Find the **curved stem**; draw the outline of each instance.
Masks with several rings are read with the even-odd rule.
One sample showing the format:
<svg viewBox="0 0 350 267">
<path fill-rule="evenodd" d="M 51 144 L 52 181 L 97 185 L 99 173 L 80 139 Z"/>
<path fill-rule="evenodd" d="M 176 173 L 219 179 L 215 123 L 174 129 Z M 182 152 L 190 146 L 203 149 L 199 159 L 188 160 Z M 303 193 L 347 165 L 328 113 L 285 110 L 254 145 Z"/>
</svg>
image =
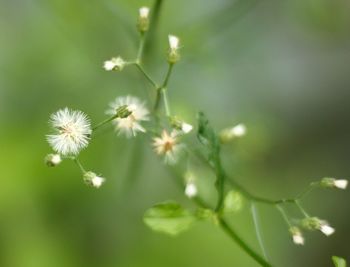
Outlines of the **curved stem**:
<svg viewBox="0 0 350 267">
<path fill-rule="evenodd" d="M 157 84 L 152 78 L 145 70 L 142 66 L 141 64 L 136 62 L 135 64 L 134 62 L 134 64 L 144 76 L 149 82 L 153 87 L 158 88 L 158 85 Z"/>
<path fill-rule="evenodd" d="M 118 117 L 118 114 L 117 114 L 115 115 L 114 115 L 110 117 L 99 123 L 92 128 L 92 131 L 95 131 L 102 126 L 108 123 Z"/>
<path fill-rule="evenodd" d="M 75 157 L 73 160 L 77 165 L 83 174 L 86 173 L 85 169 L 84 168 L 78 158 L 79 157 Z"/>
<path fill-rule="evenodd" d="M 269 263 L 258 254 L 244 241 L 243 240 L 227 223 L 224 219 L 219 217 L 218 221 L 220 226 L 223 230 L 225 232 L 248 254 L 258 263 L 262 266 L 265 267 L 271 267 L 273 266 Z"/>
</svg>

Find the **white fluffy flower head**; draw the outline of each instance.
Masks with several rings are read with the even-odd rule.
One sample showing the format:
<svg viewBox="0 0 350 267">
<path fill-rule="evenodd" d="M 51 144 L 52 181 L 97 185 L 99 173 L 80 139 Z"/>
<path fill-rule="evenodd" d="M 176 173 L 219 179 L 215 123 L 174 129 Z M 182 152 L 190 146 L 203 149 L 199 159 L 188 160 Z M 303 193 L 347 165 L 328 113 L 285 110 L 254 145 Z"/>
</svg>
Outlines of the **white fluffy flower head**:
<svg viewBox="0 0 350 267">
<path fill-rule="evenodd" d="M 164 155 L 165 163 L 174 164 L 177 160 L 182 147 L 182 145 L 178 143 L 177 132 L 173 130 L 170 134 L 165 130 L 164 129 L 160 137 L 157 137 L 152 140 L 154 140 L 153 145 L 157 154 L 160 155 Z"/>
<path fill-rule="evenodd" d="M 319 229 L 321 232 L 327 236 L 328 236 L 332 235 L 335 231 L 336 230 L 332 227 L 326 222 L 322 222 Z"/>
<path fill-rule="evenodd" d="M 53 150 L 62 155 L 76 155 L 84 148 L 88 145 L 91 132 L 90 120 L 88 118 L 83 112 L 79 111 L 74 111 L 67 108 L 62 109 L 51 115 L 50 119 L 50 123 L 55 133 L 47 135 L 47 140 Z"/>
<path fill-rule="evenodd" d="M 136 136 L 137 132 L 146 132 L 145 128 L 141 124 L 141 122 L 149 120 L 149 112 L 144 103 L 140 101 L 137 97 L 129 96 L 124 97 L 119 97 L 109 104 L 110 108 L 105 112 L 109 115 L 115 115 L 118 109 L 124 106 L 131 113 L 127 117 L 123 118 L 117 118 L 113 120 L 113 122 L 118 132 L 124 134 L 128 137 Z"/>
<path fill-rule="evenodd" d="M 109 60 L 105 61 L 103 67 L 106 71 L 113 71 L 111 70 L 121 71 L 124 67 L 126 63 L 121 57 L 117 57 L 117 58 L 114 57 Z"/>
</svg>

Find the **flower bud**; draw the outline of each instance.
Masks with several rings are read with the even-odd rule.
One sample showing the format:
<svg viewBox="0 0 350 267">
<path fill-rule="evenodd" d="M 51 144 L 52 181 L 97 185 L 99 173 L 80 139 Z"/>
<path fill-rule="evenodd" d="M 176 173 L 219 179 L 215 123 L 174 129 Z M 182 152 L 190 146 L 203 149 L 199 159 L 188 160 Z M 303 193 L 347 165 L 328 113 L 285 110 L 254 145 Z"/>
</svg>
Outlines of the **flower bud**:
<svg viewBox="0 0 350 267">
<path fill-rule="evenodd" d="M 331 188 L 346 189 L 348 184 L 348 181 L 344 179 L 327 178 L 327 177 L 321 180 L 320 184 L 322 187 Z"/>
<path fill-rule="evenodd" d="M 294 244 L 299 245 L 304 245 L 304 238 L 302 234 L 302 233 L 298 227 L 293 226 L 293 227 L 290 228 L 289 231 L 292 236 L 292 237 Z"/>
<path fill-rule="evenodd" d="M 185 134 L 190 133 L 192 131 L 193 127 L 192 125 L 185 122 L 181 120 L 174 116 L 170 118 L 170 123 L 171 125 L 174 129 L 179 131 Z"/>
<path fill-rule="evenodd" d="M 128 108 L 128 105 L 124 105 L 119 107 L 116 109 L 116 116 L 119 118 L 126 118 L 130 115 L 132 114 L 132 110 L 131 112 Z"/>
<path fill-rule="evenodd" d="M 335 229 L 328 224 L 329 223 L 316 217 L 308 217 L 310 218 L 305 218 L 302 222 L 303 227 L 309 230 L 318 230 L 320 231 L 327 236 L 328 236 L 332 235 L 335 231 Z"/>
<path fill-rule="evenodd" d="M 97 188 L 98 188 L 105 182 L 105 178 L 98 176 L 93 172 L 89 171 L 90 172 L 86 172 L 83 177 L 85 183 L 90 186 Z"/>
<path fill-rule="evenodd" d="M 235 126 L 234 127 L 225 129 L 221 131 L 220 136 L 221 141 L 224 143 L 231 141 L 236 138 L 242 137 L 246 134 L 247 130 L 245 125 L 243 124 L 239 124 Z"/>
<path fill-rule="evenodd" d="M 169 43 L 168 60 L 168 61 L 170 64 L 174 64 L 180 60 L 179 47 L 179 42 L 180 42 L 179 38 L 173 35 L 169 35 L 168 37 Z"/>
<path fill-rule="evenodd" d="M 137 24 L 137 28 L 140 33 L 144 33 L 148 31 L 150 22 L 149 16 L 150 10 L 148 7 L 141 7 L 139 10 L 139 15 Z"/>
<path fill-rule="evenodd" d="M 48 154 L 45 158 L 45 162 L 47 166 L 52 167 L 54 167 L 60 164 L 62 160 L 60 155 L 58 154 Z"/>
<path fill-rule="evenodd" d="M 194 182 L 190 182 L 186 184 L 185 190 L 185 194 L 188 198 L 192 198 L 196 196 L 198 192 L 197 187 Z"/>
<path fill-rule="evenodd" d="M 109 60 L 105 61 L 103 67 L 106 71 L 113 71 L 111 70 L 117 71 L 121 71 L 125 67 L 126 63 L 121 57 L 117 57 L 117 58 L 114 57 Z"/>
</svg>

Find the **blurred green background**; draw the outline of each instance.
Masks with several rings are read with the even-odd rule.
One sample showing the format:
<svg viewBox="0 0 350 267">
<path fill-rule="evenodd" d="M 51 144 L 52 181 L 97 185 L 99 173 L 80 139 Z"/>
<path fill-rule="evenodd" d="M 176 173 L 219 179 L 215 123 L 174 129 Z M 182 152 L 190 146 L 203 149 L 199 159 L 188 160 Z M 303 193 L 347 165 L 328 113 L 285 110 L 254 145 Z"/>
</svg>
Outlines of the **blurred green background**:
<svg viewBox="0 0 350 267">
<path fill-rule="evenodd" d="M 178 190 L 148 145 L 143 145 L 140 162 L 130 164 L 130 156 L 136 141 L 119 137 L 107 126 L 80 156 L 85 165 L 107 177 L 107 182 L 99 191 L 85 186 L 78 170 L 72 162 L 66 161 L 54 170 L 43 165 L 43 157 L 51 151 L 45 140 L 49 114 L 65 106 L 85 111 L 96 122 L 101 121 L 108 102 L 120 95 L 132 94 L 144 98 L 149 85 L 132 66 L 121 73 L 107 73 L 102 68 L 103 61 L 117 54 L 131 60 L 136 53 L 138 39 L 135 27 L 138 6 L 152 5 L 153 1 L 119 0 L 0 0 L 0 172 L 0 266 L 7 267 L 113 267 L 232 266 L 253 267 L 258 265 L 217 228 L 206 222 L 199 223 L 191 230 L 174 239 L 152 232 L 141 223 L 144 211 L 153 204 L 168 199 L 175 199 L 189 207 L 193 207 Z M 229 172 L 238 176 L 239 181 L 256 194 L 272 198 L 292 197 L 309 183 L 324 176 L 349 177 L 350 125 L 350 2 L 346 0 L 204 0 L 176 1 L 164 0 L 152 47 L 147 50 L 146 67 L 159 81 L 164 74 L 168 32 L 180 36 L 182 43 L 182 60 L 176 67 L 170 82 L 170 99 L 173 111 L 195 124 L 196 111 L 204 110 L 217 129 L 243 122 L 248 126 L 248 136 L 225 148 L 225 163 Z M 297 247 L 292 244 L 284 222 L 275 209 L 259 206 L 264 237 L 269 257 L 276 266 L 331 266 L 330 256 L 337 255 L 350 259 L 349 192 L 326 190 L 316 192 L 306 198 L 305 206 L 312 214 L 328 220 L 337 230 L 329 239 L 318 233 L 307 233 L 305 247 Z M 258 248 L 249 211 L 246 207 L 242 212 L 231 216 L 232 224 L 251 245 Z M 211 175 L 198 169 L 201 179 L 213 182 Z M 127 188 L 127 179 L 133 179 L 134 183 Z"/>
</svg>

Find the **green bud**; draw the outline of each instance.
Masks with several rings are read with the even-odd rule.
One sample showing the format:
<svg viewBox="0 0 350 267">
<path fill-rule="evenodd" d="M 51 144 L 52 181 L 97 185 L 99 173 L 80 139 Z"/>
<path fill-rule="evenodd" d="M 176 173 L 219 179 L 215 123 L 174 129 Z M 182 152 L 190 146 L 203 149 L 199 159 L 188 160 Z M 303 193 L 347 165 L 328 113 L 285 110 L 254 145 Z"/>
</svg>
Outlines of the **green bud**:
<svg viewBox="0 0 350 267">
<path fill-rule="evenodd" d="M 47 166 L 52 167 L 54 167 L 60 164 L 62 160 L 59 154 L 48 154 L 45 158 L 45 162 Z"/>
<path fill-rule="evenodd" d="M 128 109 L 128 105 L 124 105 L 122 106 L 117 108 L 116 111 L 116 116 L 119 118 L 126 118 L 133 113 Z"/>
</svg>

